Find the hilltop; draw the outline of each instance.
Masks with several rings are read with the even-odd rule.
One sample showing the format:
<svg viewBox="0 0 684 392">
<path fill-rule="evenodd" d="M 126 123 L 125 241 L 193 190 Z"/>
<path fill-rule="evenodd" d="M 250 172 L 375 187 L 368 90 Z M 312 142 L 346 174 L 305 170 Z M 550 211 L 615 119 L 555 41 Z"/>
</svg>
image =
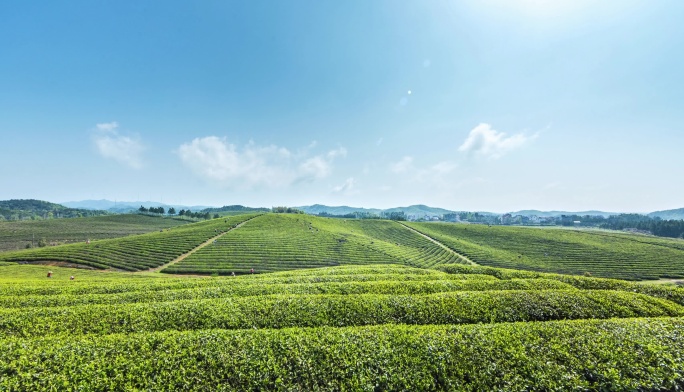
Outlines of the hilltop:
<svg viewBox="0 0 684 392">
<path fill-rule="evenodd" d="M 664 220 L 684 220 L 684 208 L 680 208 L 678 209 L 666 210 L 653 212 L 648 214 L 649 217 L 654 217 L 660 218 Z"/>
<path fill-rule="evenodd" d="M 109 238 L 114 238 L 147 233 L 191 223 L 193 221 L 175 217 L 134 214 L 114 214 L 109 215 L 67 219 L 52 219 L 9 221 L 0 222 L 0 252 L 23 249 L 30 247 L 38 247 L 79 242 Z"/>
<path fill-rule="evenodd" d="M 619 213 L 608 212 L 595 210 L 574 212 L 566 211 L 551 211 L 529 210 L 522 210 L 518 211 L 508 213 L 514 215 L 530 216 L 545 217 L 559 217 L 563 215 L 594 216 L 601 216 L 605 218 L 615 215 L 619 215 Z"/>
<path fill-rule="evenodd" d="M 8 200 L 0 201 L 0 219 L 9 220 L 40 219 L 67 218 L 106 215 L 107 211 L 97 210 L 90 210 L 66 207 L 62 205 L 40 200 L 30 199 L 14 199 Z"/>
<path fill-rule="evenodd" d="M 268 272 L 315 267 L 385 263 L 427 267 L 449 264 L 477 264 L 535 271 L 597 276 L 635 280 L 684 277 L 684 241 L 608 231 L 441 223 L 399 222 L 375 219 L 337 219 L 298 214 L 281 214 L 256 212 L 222 217 L 152 233 L 98 241 L 4 253 L 0 254 L 0 261 L 25 262 L 45 262 L 56 261 L 80 264 L 98 268 L 114 268 L 131 271 L 157 269 L 170 274 L 215 274 L 222 275 L 249 273 L 252 268 L 259 272 Z"/>
<path fill-rule="evenodd" d="M 88 200 L 64 202 L 63 205 L 68 207 L 92 210 L 106 210 L 115 213 L 124 213 L 132 211 L 137 211 L 140 206 L 151 207 L 162 207 L 166 210 L 172 207 L 178 210 L 183 209 L 187 210 L 189 209 L 196 212 L 209 208 L 215 208 L 210 206 L 197 205 L 191 206 L 179 205 L 173 204 L 173 205 L 152 201 L 114 201 L 103 199 L 98 200 Z"/>
<path fill-rule="evenodd" d="M 357 213 L 375 215 L 379 216 L 384 213 L 402 212 L 406 215 L 412 215 L 420 217 L 429 216 L 441 216 L 441 215 L 456 212 L 447 209 L 425 206 L 427 205 L 413 205 L 405 207 L 397 207 L 385 209 L 342 206 L 329 206 L 318 204 L 314 204 L 316 205 L 295 207 L 296 208 L 303 211 L 308 214 L 314 215 L 325 214 L 341 216 Z"/>
</svg>

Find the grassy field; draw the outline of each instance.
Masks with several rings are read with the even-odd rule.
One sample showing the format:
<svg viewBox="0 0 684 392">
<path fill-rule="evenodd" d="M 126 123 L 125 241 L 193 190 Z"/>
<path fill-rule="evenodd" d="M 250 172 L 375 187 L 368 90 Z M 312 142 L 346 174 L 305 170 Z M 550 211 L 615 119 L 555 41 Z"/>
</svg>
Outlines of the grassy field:
<svg viewBox="0 0 684 392">
<path fill-rule="evenodd" d="M 30 221 L 0 221 L 0 252 L 24 249 L 31 244 L 37 246 L 39 241 L 44 240 L 48 245 L 84 242 L 88 239 L 93 240 L 121 237 L 152 232 L 179 226 L 186 224 L 191 222 L 182 219 L 169 217 L 158 217 L 135 214 L 123 214 L 93 217 L 54 219 Z"/>
<path fill-rule="evenodd" d="M 94 241 L 89 244 L 81 243 L 11 252 L 0 253 L 0 261 L 33 262 L 58 262 L 76 264 L 100 269 L 111 268 L 128 271 L 140 271 L 158 267 L 170 262 L 197 247 L 208 240 L 230 230 L 240 223 L 257 216 L 255 213 L 235 216 L 195 223 L 151 233 L 114 239 L 109 239 Z"/>
<path fill-rule="evenodd" d="M 190 273 L 217 274 L 246 273 L 253 268 L 259 272 L 267 272 L 348 264 L 362 264 L 389 263 L 428 267 L 434 265 L 462 262 L 457 256 L 423 237 L 394 222 L 373 220 L 346 220 L 323 218 L 305 215 L 265 214 L 247 223 L 238 230 L 234 230 L 218 239 L 216 243 L 204 248 L 180 262 L 162 271 L 168 273 Z"/>
<path fill-rule="evenodd" d="M 139 235 L 59 246 L 0 253 L 0 262 L 67 263 L 101 269 L 111 268 L 128 271 L 141 271 L 157 268 L 168 274 L 230 275 L 250 273 L 253 268 L 258 273 L 343 265 L 394 264 L 429 268 L 438 266 L 473 262 L 485 266 L 635 280 L 684 278 L 684 240 L 658 238 L 610 231 L 511 227 L 438 223 L 397 222 L 382 220 L 333 219 L 297 214 L 267 214 L 233 215 Z M 131 227 L 142 228 L 144 219 L 161 219 L 132 215 L 118 218 L 121 222 L 135 218 Z M 90 224 L 104 216 L 80 221 Z M 78 227 L 78 219 L 64 220 L 74 225 Z M 156 222 L 173 222 L 165 219 Z"/>
<path fill-rule="evenodd" d="M 392 264 L 338 266 L 229 277 L 178 277 L 165 274 L 88 271 L 57 267 L 0 264 L 0 390 L 313 390 L 675 390 L 684 388 L 684 289 L 615 280 L 501 269 L 452 263 L 428 269 Z M 45 278 L 46 268 L 52 268 L 54 278 Z M 65 277 L 76 274 L 74 282 Z"/>
<path fill-rule="evenodd" d="M 684 277 L 684 240 L 658 238 L 639 235 L 592 230 L 554 229 L 477 225 L 433 223 L 418 223 L 408 222 L 407 225 L 435 239 L 480 265 L 571 274 L 589 274 L 595 276 L 637 280 L 642 279 L 675 278 Z"/>
</svg>

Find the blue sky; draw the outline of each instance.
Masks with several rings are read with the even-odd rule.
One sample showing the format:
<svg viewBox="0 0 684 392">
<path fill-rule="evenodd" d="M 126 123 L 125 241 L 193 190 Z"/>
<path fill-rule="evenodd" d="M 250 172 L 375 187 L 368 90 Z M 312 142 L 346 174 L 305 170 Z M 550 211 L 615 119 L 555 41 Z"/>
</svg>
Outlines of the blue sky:
<svg viewBox="0 0 684 392">
<path fill-rule="evenodd" d="M 382 208 L 420 203 L 458 210 L 511 211 L 521 209 L 645 211 L 683 207 L 684 121 L 684 1 L 495 0 L 431 1 L 355 1 L 337 2 L 299 1 L 252 1 L 150 2 L 142 1 L 0 2 L 0 199 L 34 198 L 58 202 L 87 199 L 152 200 L 181 204 L 270 206 L 320 203 Z"/>
</svg>

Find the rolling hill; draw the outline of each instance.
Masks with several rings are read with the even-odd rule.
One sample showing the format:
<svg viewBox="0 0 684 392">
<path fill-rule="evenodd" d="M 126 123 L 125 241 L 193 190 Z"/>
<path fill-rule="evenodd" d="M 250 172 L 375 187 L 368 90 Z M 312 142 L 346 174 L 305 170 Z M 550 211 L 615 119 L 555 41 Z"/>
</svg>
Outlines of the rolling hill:
<svg viewBox="0 0 684 392">
<path fill-rule="evenodd" d="M 660 218 L 664 220 L 684 220 L 684 208 L 679 208 L 681 209 L 676 209 L 660 211 L 652 212 L 647 215 L 651 217 L 656 217 Z"/>
<path fill-rule="evenodd" d="M 0 221 L 0 252 L 24 249 L 28 246 L 51 245 L 63 244 L 110 238 L 115 238 L 153 232 L 190 223 L 191 221 L 173 217 L 167 217 L 133 214 L 122 214 L 80 218 L 12 221 Z"/>
<path fill-rule="evenodd" d="M 579 274 L 635 280 L 684 277 L 684 241 L 597 230 L 550 229 L 498 226 L 434 223 L 404 223 L 382 220 L 337 219 L 298 214 L 253 213 L 237 215 L 173 228 L 159 232 L 98 241 L 2 253 L 0 261 L 21 262 L 60 262 L 86 265 L 95 268 L 113 268 L 132 271 L 159 269 L 168 274 L 243 274 L 255 269 L 257 273 L 316 267 L 385 263 L 423 267 L 465 263 L 547 272 Z"/>
<path fill-rule="evenodd" d="M 105 215 L 107 212 L 100 210 L 90 210 L 74 208 L 69 208 L 61 205 L 39 200 L 31 199 L 14 199 L 0 201 L 0 220 L 16 220 L 39 219 L 67 218 Z"/>
</svg>

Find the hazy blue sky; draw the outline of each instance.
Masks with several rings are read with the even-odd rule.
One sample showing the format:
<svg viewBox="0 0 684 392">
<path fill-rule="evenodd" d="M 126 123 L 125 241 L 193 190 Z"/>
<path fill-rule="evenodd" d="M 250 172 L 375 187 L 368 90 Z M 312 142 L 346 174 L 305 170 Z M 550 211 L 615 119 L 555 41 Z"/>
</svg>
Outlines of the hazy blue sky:
<svg viewBox="0 0 684 392">
<path fill-rule="evenodd" d="M 58 202 L 87 199 L 152 200 L 181 204 L 270 206 L 314 204 L 389 207 L 419 203 L 459 210 L 509 211 L 528 208 L 573 210 L 644 211 L 684 207 L 684 1 L 583 0 L 343 1 L 84 1 L 0 1 L 0 199 L 35 198 Z"/>
</svg>

